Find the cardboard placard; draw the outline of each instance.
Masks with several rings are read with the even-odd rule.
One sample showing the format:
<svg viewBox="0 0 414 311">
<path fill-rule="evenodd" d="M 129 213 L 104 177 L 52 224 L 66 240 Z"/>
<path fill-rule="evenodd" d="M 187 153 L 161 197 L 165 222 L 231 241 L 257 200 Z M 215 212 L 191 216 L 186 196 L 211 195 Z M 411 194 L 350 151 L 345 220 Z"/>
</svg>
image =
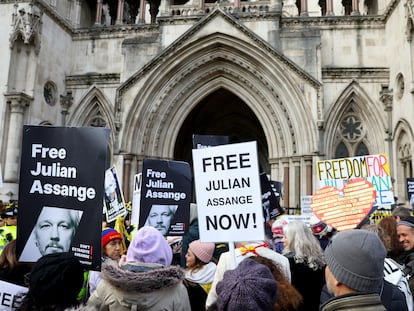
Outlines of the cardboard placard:
<svg viewBox="0 0 414 311">
<path fill-rule="evenodd" d="M 216 242 L 264 240 L 264 224 L 259 174 L 256 141 L 247 143 L 233 144 L 193 150 L 193 162 L 196 191 L 200 238 L 204 242 Z"/>
<path fill-rule="evenodd" d="M 104 178 L 110 130 L 105 128 L 30 126 L 24 126 L 23 135 L 19 190 L 19 204 L 16 256 L 21 262 L 36 262 L 42 255 L 58 252 L 70 252 L 89 270 L 100 270 L 101 260 L 102 207 L 104 194 Z"/>
<path fill-rule="evenodd" d="M 373 185 L 364 179 L 355 179 L 346 184 L 342 191 L 338 188 L 329 186 L 321 188 L 313 195 L 311 205 L 314 214 L 318 218 L 330 226 L 340 231 L 352 229 L 356 228 L 361 222 L 370 212 L 374 204 L 376 197 L 376 191 Z"/>
<path fill-rule="evenodd" d="M 20 306 L 24 296 L 28 292 L 28 288 L 24 287 L 0 280 L 0 311 L 9 311 L 16 310 Z"/>
<path fill-rule="evenodd" d="M 105 209 L 106 219 L 108 223 L 115 221 L 117 217 L 126 215 L 126 208 L 122 190 L 120 186 L 115 167 L 114 166 L 106 170 L 105 175 Z"/>
</svg>

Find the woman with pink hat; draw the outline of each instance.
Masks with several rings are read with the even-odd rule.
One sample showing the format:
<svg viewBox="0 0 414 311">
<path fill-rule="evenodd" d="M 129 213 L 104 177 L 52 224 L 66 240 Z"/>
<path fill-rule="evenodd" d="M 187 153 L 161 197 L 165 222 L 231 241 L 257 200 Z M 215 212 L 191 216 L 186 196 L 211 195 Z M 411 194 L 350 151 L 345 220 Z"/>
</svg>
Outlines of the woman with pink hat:
<svg viewBox="0 0 414 311">
<path fill-rule="evenodd" d="M 189 247 L 185 257 L 186 259 L 186 267 L 184 284 L 186 285 L 191 306 L 192 311 L 200 311 L 205 310 L 205 306 L 207 295 L 210 290 L 214 277 L 216 269 L 216 265 L 212 260 L 215 247 L 215 243 L 204 243 L 199 240 L 195 240 L 189 244 Z"/>
</svg>

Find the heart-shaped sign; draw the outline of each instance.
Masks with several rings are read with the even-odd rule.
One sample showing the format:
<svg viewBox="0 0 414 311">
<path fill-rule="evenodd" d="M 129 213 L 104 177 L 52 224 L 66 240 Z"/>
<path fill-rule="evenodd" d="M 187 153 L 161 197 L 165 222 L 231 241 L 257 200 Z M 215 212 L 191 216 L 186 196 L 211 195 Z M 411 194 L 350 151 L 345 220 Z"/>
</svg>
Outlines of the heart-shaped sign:
<svg viewBox="0 0 414 311">
<path fill-rule="evenodd" d="M 330 186 L 323 187 L 314 193 L 311 202 L 311 207 L 316 217 L 317 217 L 328 225 L 340 231 L 354 229 L 368 214 L 371 210 L 376 198 L 376 191 L 373 185 L 364 179 L 354 179 L 346 184 L 342 191 L 337 188 Z"/>
</svg>

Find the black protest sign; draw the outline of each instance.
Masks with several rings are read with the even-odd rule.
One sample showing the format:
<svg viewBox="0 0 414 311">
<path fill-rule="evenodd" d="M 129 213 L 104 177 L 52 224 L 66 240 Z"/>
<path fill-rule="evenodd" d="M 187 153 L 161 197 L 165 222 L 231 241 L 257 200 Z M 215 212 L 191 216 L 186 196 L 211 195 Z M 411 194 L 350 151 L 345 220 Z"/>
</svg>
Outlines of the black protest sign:
<svg viewBox="0 0 414 311">
<path fill-rule="evenodd" d="M 34 262 L 44 254 L 70 251 L 88 270 L 99 270 L 101 262 L 101 239 L 104 178 L 110 130 L 105 128 L 91 128 L 24 126 L 23 135 L 19 190 L 19 205 L 17 239 L 16 253 L 20 262 Z"/>
<path fill-rule="evenodd" d="M 191 194 L 192 178 L 191 168 L 188 163 L 179 161 L 173 161 L 150 159 L 144 159 L 142 173 L 141 196 L 140 206 L 139 227 L 146 225 L 152 226 L 159 230 L 165 236 L 181 236 L 185 234 L 188 228 L 189 222 L 189 210 Z"/>
<path fill-rule="evenodd" d="M 229 137 L 227 136 L 213 135 L 203 135 L 193 134 L 193 149 L 200 149 L 215 146 L 228 144 L 229 142 Z"/>
<path fill-rule="evenodd" d="M 262 204 L 265 221 L 266 223 L 272 220 L 277 219 L 275 218 L 283 213 L 283 212 L 279 204 L 279 200 L 276 196 L 269 179 L 266 173 L 260 173 L 260 180 L 262 196 Z"/>
</svg>

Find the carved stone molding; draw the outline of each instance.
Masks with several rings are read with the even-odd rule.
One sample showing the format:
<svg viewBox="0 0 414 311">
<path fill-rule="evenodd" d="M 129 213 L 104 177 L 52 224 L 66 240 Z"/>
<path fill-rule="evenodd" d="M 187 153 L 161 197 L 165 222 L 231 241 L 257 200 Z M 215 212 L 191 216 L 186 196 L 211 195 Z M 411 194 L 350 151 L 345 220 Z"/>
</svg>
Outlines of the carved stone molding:
<svg viewBox="0 0 414 311">
<path fill-rule="evenodd" d="M 10 38 L 10 47 L 12 48 L 16 40 L 20 37 L 22 38 L 24 43 L 27 44 L 34 43 L 36 53 L 38 53 L 40 49 L 40 40 L 42 21 L 41 23 L 42 12 L 33 7 L 33 3 L 30 3 L 26 8 L 15 3 L 14 7 L 15 11 L 12 15 L 12 25 L 13 29 Z"/>
</svg>

